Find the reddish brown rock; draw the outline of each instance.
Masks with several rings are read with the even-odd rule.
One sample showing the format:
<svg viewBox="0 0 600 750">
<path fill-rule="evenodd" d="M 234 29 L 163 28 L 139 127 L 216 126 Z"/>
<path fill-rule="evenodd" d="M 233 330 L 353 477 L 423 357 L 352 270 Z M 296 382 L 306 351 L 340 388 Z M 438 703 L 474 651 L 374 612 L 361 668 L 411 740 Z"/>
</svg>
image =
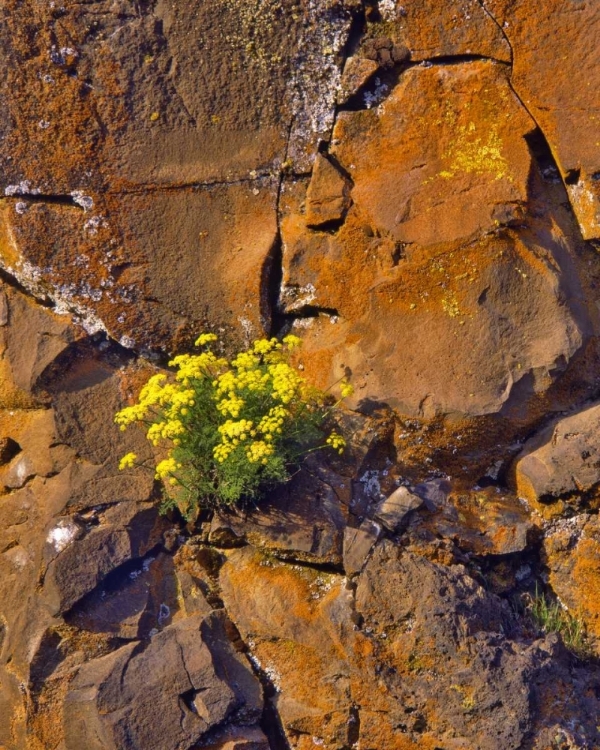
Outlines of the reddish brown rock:
<svg viewBox="0 0 600 750">
<path fill-rule="evenodd" d="M 339 576 L 327 576 L 314 570 L 269 559 L 249 548 L 229 552 L 220 577 L 224 604 L 248 644 L 254 662 L 275 689 L 274 701 L 291 748 L 305 750 L 315 743 L 329 750 L 339 750 L 357 743 L 369 750 L 448 747 L 519 750 L 526 736 L 534 748 L 542 750 L 549 728 L 569 732 L 569 716 L 580 722 L 579 736 L 598 737 L 594 722 L 599 700 L 590 689 L 595 677 L 572 670 L 556 636 L 527 645 L 518 635 L 518 624 L 506 603 L 481 588 L 460 565 L 444 567 L 386 541 L 379 543 L 358 578 L 355 597 Z M 552 701 L 537 700 L 549 680 L 560 693 L 563 716 L 557 719 Z"/>
<path fill-rule="evenodd" d="M 543 515 L 558 515 L 569 505 L 577 507 L 587 503 L 594 507 L 598 505 L 597 489 L 600 482 L 600 462 L 597 437 L 600 426 L 600 405 L 595 405 L 554 422 L 527 442 L 514 464 L 514 479 L 517 493 L 528 500 Z"/>
<path fill-rule="evenodd" d="M 511 59 L 510 47 L 500 27 L 477 0 L 451 0 L 440 4 L 432 0 L 410 0 L 399 2 L 392 0 L 384 0 L 378 4 L 385 31 L 404 44 L 411 50 L 413 60 L 425 60 L 451 56 L 470 55 L 492 58 L 509 63 Z"/>
<path fill-rule="evenodd" d="M 4 214 L 11 247 L 3 254 L 3 265 L 39 298 L 52 300 L 64 312 L 71 312 L 89 333 L 106 330 L 126 347 L 150 348 L 160 341 L 173 343 L 180 337 L 205 328 L 209 324 L 236 328 L 239 336 L 259 336 L 270 325 L 270 313 L 266 305 L 264 278 L 269 269 L 271 249 L 275 238 L 275 184 L 269 180 L 204 190 L 195 189 L 106 197 L 90 212 L 53 204 L 36 204 L 19 214 L 11 204 Z M 44 239 L 49 232 L 54 239 L 50 244 Z"/>
<path fill-rule="evenodd" d="M 314 165 L 311 180 L 307 191 L 306 220 L 307 226 L 316 227 L 333 222 L 338 222 L 343 219 L 350 205 L 350 182 L 329 160 L 321 155 L 318 155 Z"/>
<path fill-rule="evenodd" d="M 575 256 L 563 251 L 568 242 L 558 224 L 524 219 L 533 184 L 542 183 L 524 138 L 535 126 L 511 90 L 502 67 L 491 62 L 473 62 L 444 67 L 410 68 L 379 109 L 341 113 L 334 132 L 332 152 L 352 178 L 352 206 L 342 227 L 335 234 L 309 231 L 300 208 L 302 198 L 289 191 L 286 215 L 282 222 L 284 276 L 280 303 L 288 313 L 317 308 L 330 314 L 306 321 L 303 363 L 325 387 L 350 370 L 356 389 L 355 400 L 385 401 L 405 413 L 430 418 L 439 413 L 490 414 L 521 405 L 548 390 L 565 366 L 581 348 L 589 329 L 576 279 Z M 426 125 L 435 121 L 436 137 L 430 138 Z"/>
<path fill-rule="evenodd" d="M 571 614 L 582 620 L 598 652 L 600 653 L 600 589 L 598 583 L 600 579 L 600 524 L 597 516 L 582 515 L 561 521 L 544 537 L 544 561 L 549 570 L 549 582 L 554 592 Z"/>
<path fill-rule="evenodd" d="M 138 7 L 126 2 L 120 10 L 106 0 L 97 6 L 41 7 L 35 3 L 9 3 L 2 12 L 12 23 L 2 23 L 2 44 L 6 57 L 3 89 L 8 108 L 0 151 L 2 186 L 0 265 L 36 295 L 71 313 L 88 331 L 107 330 L 127 347 L 171 349 L 207 325 L 225 327 L 238 339 L 262 334 L 270 325 L 264 285 L 276 232 L 276 176 L 286 159 L 301 171 L 311 167 L 318 140 L 327 136 L 332 125 L 341 61 L 338 54 L 347 36 L 355 3 L 325 2 L 312 9 L 294 1 L 282 15 L 275 4 L 266 3 L 256 12 L 237 2 L 198 7 Z"/>
<path fill-rule="evenodd" d="M 543 0 L 535 6 L 535 12 L 528 0 L 486 0 L 485 6 L 501 27 L 513 50 L 513 86 L 541 129 L 557 162 L 583 235 L 585 239 L 600 238 L 600 190 L 597 182 L 600 169 L 600 142 L 592 134 L 597 126 L 597 101 L 591 93 L 600 79 L 600 49 L 598 42 L 600 31 L 600 9 L 593 3 L 563 3 L 559 0 Z"/>
<path fill-rule="evenodd" d="M 451 540 L 460 550 L 480 556 L 508 555 L 525 552 L 540 535 L 525 504 L 513 494 L 498 487 L 470 489 L 458 486 L 453 488 L 442 502 L 433 504 L 426 500 L 425 508 L 411 519 L 409 529 L 412 538 L 433 540 L 442 539 Z"/>
</svg>

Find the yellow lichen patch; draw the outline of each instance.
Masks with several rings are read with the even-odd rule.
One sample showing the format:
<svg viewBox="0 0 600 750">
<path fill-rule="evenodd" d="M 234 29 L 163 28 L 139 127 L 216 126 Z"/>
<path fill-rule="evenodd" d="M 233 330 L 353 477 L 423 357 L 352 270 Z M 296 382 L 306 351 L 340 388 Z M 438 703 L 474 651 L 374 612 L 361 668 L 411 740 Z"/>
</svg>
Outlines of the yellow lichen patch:
<svg viewBox="0 0 600 750">
<path fill-rule="evenodd" d="M 473 121 L 465 125 L 458 125 L 453 138 L 449 141 L 447 149 L 442 156 L 443 167 L 438 176 L 444 179 L 450 179 L 457 175 L 464 173 L 479 175 L 489 175 L 498 180 L 503 178 L 510 179 L 508 162 L 503 153 L 503 146 L 496 123 L 485 122 L 477 127 Z"/>
</svg>

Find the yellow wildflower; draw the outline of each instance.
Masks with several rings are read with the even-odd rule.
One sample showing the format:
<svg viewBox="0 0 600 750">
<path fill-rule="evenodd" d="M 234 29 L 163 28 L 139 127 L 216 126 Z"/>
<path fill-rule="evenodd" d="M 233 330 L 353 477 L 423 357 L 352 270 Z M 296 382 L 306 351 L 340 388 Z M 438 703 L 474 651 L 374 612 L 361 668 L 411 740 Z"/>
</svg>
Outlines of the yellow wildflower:
<svg viewBox="0 0 600 750">
<path fill-rule="evenodd" d="M 134 466 L 137 459 L 137 455 L 131 451 L 122 457 L 119 463 L 119 470 L 123 470 L 127 468 L 131 468 Z"/>
<path fill-rule="evenodd" d="M 197 338 L 195 342 L 195 346 L 201 346 L 208 343 L 218 340 L 218 337 L 213 333 L 203 333 Z"/>
<path fill-rule="evenodd" d="M 344 438 L 339 434 L 333 431 L 326 440 L 326 444 L 330 446 L 335 450 L 341 455 L 346 447 L 346 442 Z"/>
<path fill-rule="evenodd" d="M 283 338 L 283 343 L 290 349 L 296 348 L 300 346 L 302 342 L 300 338 L 292 334 L 289 334 Z"/>
<path fill-rule="evenodd" d="M 340 388 L 341 397 L 346 398 L 350 397 L 354 392 L 354 387 L 345 379 L 341 381 Z"/>
</svg>

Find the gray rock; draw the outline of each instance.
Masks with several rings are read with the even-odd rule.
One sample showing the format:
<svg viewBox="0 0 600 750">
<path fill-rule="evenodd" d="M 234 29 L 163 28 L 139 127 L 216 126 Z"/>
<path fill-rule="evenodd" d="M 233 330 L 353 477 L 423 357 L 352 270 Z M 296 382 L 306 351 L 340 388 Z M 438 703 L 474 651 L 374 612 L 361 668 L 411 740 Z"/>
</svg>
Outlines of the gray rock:
<svg viewBox="0 0 600 750">
<path fill-rule="evenodd" d="M 414 492 L 423 499 L 428 510 L 435 510 L 435 508 L 445 505 L 451 489 L 451 485 L 449 481 L 445 479 L 436 479 L 425 482 L 419 484 L 414 487 Z"/>
<path fill-rule="evenodd" d="M 388 497 L 379 504 L 375 513 L 375 518 L 381 522 L 389 531 L 394 532 L 398 531 L 409 513 L 420 508 L 423 504 L 423 499 L 417 495 L 411 492 L 405 487 L 401 486 Z"/>
<path fill-rule="evenodd" d="M 48 562 L 44 580 L 44 599 L 54 613 L 67 611 L 80 599 L 95 588 L 108 573 L 132 558 L 141 557 L 160 541 L 165 521 L 160 518 L 157 507 L 147 504 L 123 503 L 110 509 L 104 516 L 101 525 L 94 528 L 81 538 L 75 529 L 78 525 L 65 526 L 65 518 L 55 522 L 47 532 L 46 558 Z"/>
<path fill-rule="evenodd" d="M 146 750 L 186 750 L 209 730 L 234 717 L 244 724 L 257 722 L 262 710 L 262 698 L 260 685 L 243 658 L 235 652 L 227 640 L 223 614 L 215 612 L 204 618 L 200 615 L 188 618 L 170 626 L 153 638 L 144 649 L 138 644 L 129 644 L 106 656 L 90 661 L 82 667 L 71 686 L 64 703 L 64 718 L 65 746 L 67 750 L 121 750 L 139 748 Z"/>
<path fill-rule="evenodd" d="M 244 539 L 260 549 L 277 551 L 278 554 L 308 561 L 341 564 L 343 537 L 347 521 L 347 506 L 341 501 L 349 496 L 349 482 L 329 471 L 322 478 L 306 471 L 300 471 L 289 482 L 273 491 L 258 507 L 243 511 L 232 509 L 225 513 L 217 513 L 211 525 L 210 541 L 224 547 L 238 546 Z"/>
</svg>

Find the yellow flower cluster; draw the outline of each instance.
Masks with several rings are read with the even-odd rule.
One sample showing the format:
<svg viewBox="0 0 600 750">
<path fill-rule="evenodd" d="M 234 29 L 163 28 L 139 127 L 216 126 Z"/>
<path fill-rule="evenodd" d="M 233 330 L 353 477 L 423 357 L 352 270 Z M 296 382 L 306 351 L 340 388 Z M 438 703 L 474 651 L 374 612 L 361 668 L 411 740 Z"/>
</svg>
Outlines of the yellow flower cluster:
<svg viewBox="0 0 600 750">
<path fill-rule="evenodd" d="M 174 474 L 177 470 L 181 468 L 181 464 L 176 461 L 176 460 L 171 456 L 159 462 L 156 467 L 155 471 L 155 475 L 156 479 L 164 479 Z"/>
<path fill-rule="evenodd" d="M 195 346 L 201 346 L 211 342 L 217 341 L 218 337 L 213 333 L 203 333 L 197 338 L 195 342 Z"/>
<path fill-rule="evenodd" d="M 260 462 L 267 465 L 269 455 L 270 456 L 274 454 L 274 446 L 263 441 L 254 441 L 247 447 L 246 456 L 250 463 L 256 463 Z"/>
<path fill-rule="evenodd" d="M 302 342 L 300 338 L 292 334 L 288 334 L 283 339 L 283 344 L 287 346 L 289 350 L 300 347 Z"/>
<path fill-rule="evenodd" d="M 168 419 L 170 420 L 153 423 L 149 428 L 146 435 L 148 439 L 155 447 L 159 445 L 160 439 L 175 441 L 185 433 L 186 429 L 181 420 L 177 419 Z"/>
<path fill-rule="evenodd" d="M 284 404 L 288 404 L 295 398 L 300 397 L 303 384 L 301 376 L 295 371 L 293 367 L 283 361 L 269 366 L 268 370 L 272 380 L 272 385 L 273 397 L 277 398 Z"/>
<path fill-rule="evenodd" d="M 278 405 L 271 408 L 267 414 L 260 421 L 256 430 L 264 435 L 264 439 L 270 443 L 273 439 L 273 435 L 282 433 L 283 425 L 286 417 L 290 416 L 290 412 L 285 407 Z"/>
<path fill-rule="evenodd" d="M 134 467 L 135 463 L 137 459 L 137 455 L 132 452 L 125 454 L 121 459 L 119 463 L 119 470 L 121 470 Z"/>
<path fill-rule="evenodd" d="M 225 416 L 228 415 L 235 418 L 239 417 L 240 411 L 245 406 L 245 401 L 232 390 L 228 395 L 229 397 L 218 402 L 217 407 L 218 411 Z"/>
<path fill-rule="evenodd" d="M 344 438 L 338 433 L 332 432 L 326 440 L 326 444 L 330 446 L 335 450 L 341 455 L 346 447 L 346 442 Z"/>
<path fill-rule="evenodd" d="M 213 450 L 213 454 L 215 458 L 219 463 L 223 463 L 238 445 L 250 436 L 255 436 L 256 432 L 253 428 L 253 421 L 243 419 L 237 422 L 229 419 L 217 428 L 221 436 L 221 442 Z"/>
<path fill-rule="evenodd" d="M 174 357 L 168 364 L 175 370 L 172 376 L 162 373 L 152 376 L 142 389 L 137 403 L 119 411 L 114 420 L 123 429 L 133 422 L 146 423 L 146 436 L 153 445 L 166 447 L 155 469 L 155 477 L 177 487 L 168 497 L 181 508 L 195 508 L 199 499 L 210 504 L 234 502 L 245 495 L 255 497 L 265 482 L 284 481 L 289 477 L 288 468 L 306 451 L 313 450 L 323 421 L 329 413 L 327 395 L 309 386 L 288 360 L 290 351 L 302 344 L 297 336 L 256 340 L 248 350 L 238 354 L 229 362 L 210 351 L 210 344 L 218 339 L 214 333 L 202 333 L 195 344 L 206 349 L 199 354 L 183 354 Z M 326 440 L 326 444 L 341 454 L 345 446 L 345 438 L 333 431 Z M 119 469 L 134 467 L 137 457 L 133 452 L 121 458 Z M 352 393 L 352 386 L 344 379 L 340 387 L 342 399 Z"/>
<path fill-rule="evenodd" d="M 282 350 L 282 344 L 275 338 L 271 339 L 263 339 L 255 341 L 253 345 L 253 352 L 260 355 L 264 355 L 269 353 L 275 350 Z"/>
<path fill-rule="evenodd" d="M 182 383 L 185 387 L 189 387 L 191 382 L 208 376 L 213 377 L 215 373 L 221 368 L 227 366 L 227 360 L 221 358 L 217 358 L 212 352 L 209 351 L 196 355 L 185 354 L 177 356 L 170 361 L 169 365 L 177 368 L 177 372 L 175 376 L 176 380 Z"/>
</svg>

